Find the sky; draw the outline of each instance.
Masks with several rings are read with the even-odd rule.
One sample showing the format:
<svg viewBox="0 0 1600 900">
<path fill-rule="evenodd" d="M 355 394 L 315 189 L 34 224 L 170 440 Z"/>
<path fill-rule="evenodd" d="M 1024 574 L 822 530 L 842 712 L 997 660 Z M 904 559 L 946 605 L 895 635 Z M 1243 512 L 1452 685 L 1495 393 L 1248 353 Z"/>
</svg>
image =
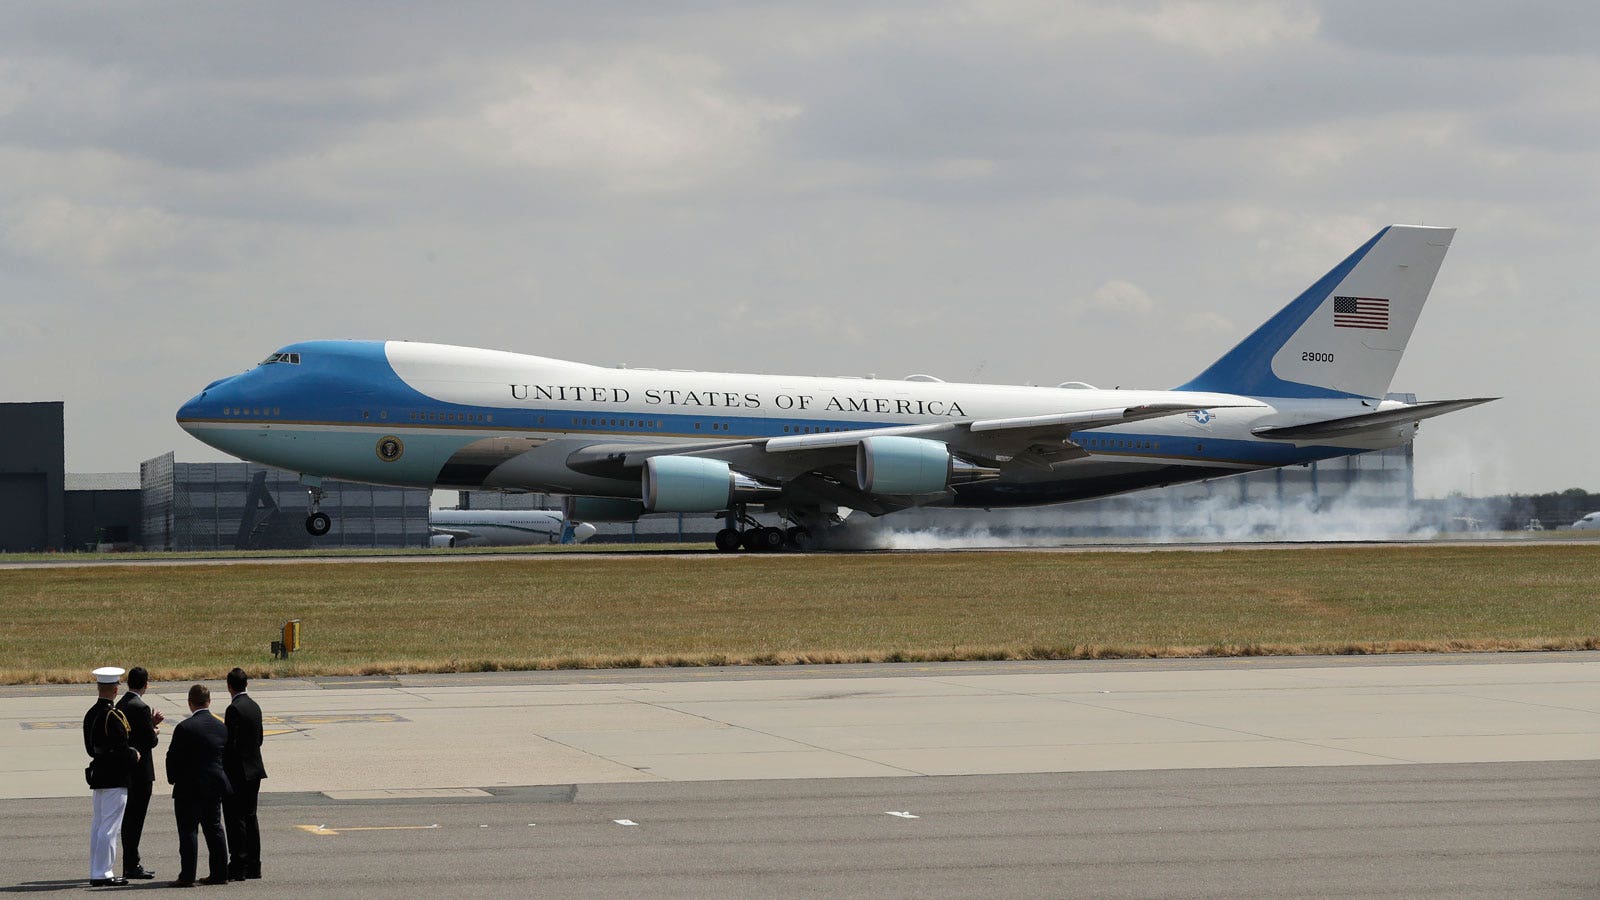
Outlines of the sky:
<svg viewBox="0 0 1600 900">
<path fill-rule="evenodd" d="M 1416 445 L 1418 496 L 1599 488 L 1600 419 L 1591 400 L 1599 316 L 1591 288 L 1600 237 L 1600 4 L 1413 2 L 631 2 L 584 3 L 8 3 L 0 11 L 0 399 L 66 401 L 68 471 L 136 471 L 139 461 L 174 449 L 180 462 L 224 459 L 174 425 L 176 407 L 211 380 L 246 369 L 283 344 L 315 338 L 411 339 L 479 346 L 606 364 L 803 374 L 931 374 L 954 381 L 1168 388 L 1197 373 L 1383 226 L 1400 221 L 1460 228 L 1392 387 L 1431 399 L 1500 395 L 1502 401 L 1424 423 Z"/>
</svg>

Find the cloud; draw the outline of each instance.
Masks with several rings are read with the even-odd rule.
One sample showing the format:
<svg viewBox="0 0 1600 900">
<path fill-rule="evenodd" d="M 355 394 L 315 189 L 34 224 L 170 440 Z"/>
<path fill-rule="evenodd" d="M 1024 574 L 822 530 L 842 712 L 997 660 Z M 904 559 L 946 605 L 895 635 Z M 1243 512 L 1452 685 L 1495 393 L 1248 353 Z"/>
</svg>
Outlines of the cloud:
<svg viewBox="0 0 1600 900">
<path fill-rule="evenodd" d="M 163 210 L 148 206 L 113 206 L 81 203 L 60 197 L 50 197 L 18 204 L 5 210 L 0 219 L 0 240 L 12 252 L 20 256 L 67 269 L 82 267 L 94 268 L 147 260 L 169 249 L 179 240 L 181 229 L 178 219 Z"/>
<path fill-rule="evenodd" d="M 1118 319 L 1148 320 L 1157 309 L 1157 303 L 1145 290 L 1127 280 L 1116 279 L 1102 284 L 1086 297 L 1076 298 L 1068 306 L 1070 318 L 1077 319 L 1095 317 Z"/>
<path fill-rule="evenodd" d="M 718 66 L 706 58 L 636 51 L 597 62 L 572 60 L 563 65 L 542 66 L 519 72 L 509 95 L 488 104 L 482 114 L 498 150 L 510 162 L 539 169 L 562 170 L 593 177 L 606 186 L 626 190 L 681 189 L 703 183 L 746 161 L 776 126 L 800 114 L 798 107 L 730 91 Z"/>
</svg>

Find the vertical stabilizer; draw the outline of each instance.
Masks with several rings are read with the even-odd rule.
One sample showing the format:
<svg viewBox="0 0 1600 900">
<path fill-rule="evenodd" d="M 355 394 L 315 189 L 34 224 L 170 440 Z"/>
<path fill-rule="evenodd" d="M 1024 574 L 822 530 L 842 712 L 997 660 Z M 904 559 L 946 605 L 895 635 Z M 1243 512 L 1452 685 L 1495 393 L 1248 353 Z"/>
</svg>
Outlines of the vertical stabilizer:
<svg viewBox="0 0 1600 900">
<path fill-rule="evenodd" d="M 1193 380 L 1176 389 L 1269 397 L 1311 398 L 1384 397 L 1454 234 L 1455 228 L 1391 225 L 1380 232 Z"/>
</svg>

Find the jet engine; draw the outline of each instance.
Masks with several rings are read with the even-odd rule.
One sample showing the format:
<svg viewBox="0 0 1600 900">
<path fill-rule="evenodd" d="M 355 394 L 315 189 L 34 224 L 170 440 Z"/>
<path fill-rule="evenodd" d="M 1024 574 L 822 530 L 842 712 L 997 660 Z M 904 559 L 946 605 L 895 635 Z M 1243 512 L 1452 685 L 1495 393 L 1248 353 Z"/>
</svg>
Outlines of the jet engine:
<svg viewBox="0 0 1600 900">
<path fill-rule="evenodd" d="M 633 500 L 610 498 L 575 496 L 565 496 L 562 501 L 563 515 L 568 522 L 635 522 L 645 511 L 642 503 Z"/>
<path fill-rule="evenodd" d="M 865 438 L 857 446 L 856 472 L 858 486 L 863 492 L 880 495 L 916 495 L 943 492 L 951 485 L 991 480 L 999 476 L 999 470 L 976 465 L 953 456 L 945 444 L 938 441 L 902 436 L 884 435 Z"/>
<path fill-rule="evenodd" d="M 698 457 L 663 455 L 646 459 L 641 482 L 643 507 L 649 512 L 716 512 L 728 509 L 737 503 L 759 502 L 777 498 L 782 490 L 761 483 L 733 471 L 726 461 Z"/>
<path fill-rule="evenodd" d="M 864 438 L 857 446 L 856 472 L 859 490 L 871 494 L 902 495 L 926 494 L 944 491 L 949 484 L 952 468 L 952 457 L 946 445 L 939 441 L 891 435 Z"/>
</svg>

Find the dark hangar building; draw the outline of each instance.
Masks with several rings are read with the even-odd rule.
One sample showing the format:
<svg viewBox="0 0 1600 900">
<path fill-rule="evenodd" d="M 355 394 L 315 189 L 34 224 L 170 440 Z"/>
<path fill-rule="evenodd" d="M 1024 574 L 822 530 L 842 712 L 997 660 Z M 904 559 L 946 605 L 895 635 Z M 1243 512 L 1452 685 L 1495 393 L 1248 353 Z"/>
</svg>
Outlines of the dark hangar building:
<svg viewBox="0 0 1600 900">
<path fill-rule="evenodd" d="M 65 543 L 66 515 L 64 448 L 64 403 L 60 401 L 0 403 L 0 482 L 0 552 L 34 552 L 61 548 Z"/>
</svg>

